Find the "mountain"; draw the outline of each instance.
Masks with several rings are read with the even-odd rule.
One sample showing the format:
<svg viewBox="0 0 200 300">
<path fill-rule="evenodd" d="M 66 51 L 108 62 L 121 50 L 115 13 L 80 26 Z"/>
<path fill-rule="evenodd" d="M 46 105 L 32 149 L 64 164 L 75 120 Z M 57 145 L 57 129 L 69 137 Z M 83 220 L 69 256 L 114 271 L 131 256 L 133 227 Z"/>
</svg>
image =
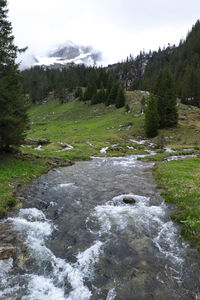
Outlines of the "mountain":
<svg viewBox="0 0 200 300">
<path fill-rule="evenodd" d="M 99 51 L 94 50 L 91 46 L 82 46 L 76 45 L 71 42 L 67 42 L 66 44 L 60 46 L 54 50 L 49 52 L 50 53 L 46 56 L 35 56 L 34 59 L 34 66 L 39 66 L 37 65 L 43 66 L 56 67 L 54 68 L 61 67 L 65 67 L 69 65 L 75 64 L 78 65 L 83 64 L 87 66 L 95 65 L 99 62 L 101 61 L 101 52 Z"/>
</svg>

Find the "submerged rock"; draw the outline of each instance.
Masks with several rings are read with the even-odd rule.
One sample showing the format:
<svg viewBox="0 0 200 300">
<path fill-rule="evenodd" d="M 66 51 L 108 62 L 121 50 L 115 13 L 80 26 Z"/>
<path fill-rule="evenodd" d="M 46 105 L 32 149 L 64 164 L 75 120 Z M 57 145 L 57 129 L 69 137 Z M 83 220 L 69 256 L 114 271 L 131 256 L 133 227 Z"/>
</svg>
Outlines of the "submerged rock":
<svg viewBox="0 0 200 300">
<path fill-rule="evenodd" d="M 7 245 L 5 246 L 0 246 L 0 259 L 7 259 L 11 257 L 13 257 L 15 248 L 13 246 L 9 246 Z"/>
<path fill-rule="evenodd" d="M 135 204 L 136 202 L 137 201 L 133 198 L 129 197 L 124 197 L 123 200 L 124 203 L 129 204 Z"/>
</svg>

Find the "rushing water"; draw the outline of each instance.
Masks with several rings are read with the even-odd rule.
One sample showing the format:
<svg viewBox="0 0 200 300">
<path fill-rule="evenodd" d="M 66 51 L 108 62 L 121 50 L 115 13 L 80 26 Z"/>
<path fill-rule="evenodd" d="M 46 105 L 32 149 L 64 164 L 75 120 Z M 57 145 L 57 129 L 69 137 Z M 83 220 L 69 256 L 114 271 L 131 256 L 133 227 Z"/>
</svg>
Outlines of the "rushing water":
<svg viewBox="0 0 200 300">
<path fill-rule="evenodd" d="M 96 158 L 88 162 L 79 162 L 70 167 L 57 169 L 41 177 L 23 191 L 25 197 L 24 206 L 17 215 L 10 216 L 7 220 L 2 221 L 1 226 L 6 226 L 15 233 L 17 252 L 14 259 L 0 261 L 0 299 L 45 300 L 80 300 L 93 299 L 104 300 L 123 299 L 138 300 L 165 299 L 174 300 L 181 299 L 186 300 L 199 299 L 200 281 L 199 260 L 194 250 L 180 240 L 180 228 L 170 220 L 170 215 L 173 211 L 172 207 L 165 204 L 159 194 L 151 172 L 152 163 L 137 162 L 137 155 L 123 158 Z M 125 204 L 122 199 L 126 196 L 136 199 L 136 204 Z"/>
</svg>

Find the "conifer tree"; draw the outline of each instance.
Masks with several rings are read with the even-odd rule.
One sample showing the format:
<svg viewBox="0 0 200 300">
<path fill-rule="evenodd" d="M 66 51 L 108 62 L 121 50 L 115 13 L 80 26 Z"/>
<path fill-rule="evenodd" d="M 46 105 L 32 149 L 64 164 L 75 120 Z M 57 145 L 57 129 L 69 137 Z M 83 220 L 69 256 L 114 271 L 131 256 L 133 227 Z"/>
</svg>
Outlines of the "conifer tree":
<svg viewBox="0 0 200 300">
<path fill-rule="evenodd" d="M 173 127 L 177 125 L 178 119 L 178 114 L 176 104 L 176 94 L 173 80 L 171 72 L 167 69 L 163 69 L 165 70 L 160 71 L 155 85 L 154 92 L 158 100 L 158 110 L 160 118 L 160 128 L 162 128 Z"/>
<path fill-rule="evenodd" d="M 118 89 L 116 100 L 116 104 L 115 102 L 116 108 L 120 108 L 124 106 L 125 104 L 125 99 L 124 90 L 122 86 L 120 85 Z"/>
<path fill-rule="evenodd" d="M 115 104 L 117 96 L 119 85 L 117 84 L 118 83 L 114 81 L 112 85 L 112 87 L 110 91 L 110 93 L 108 97 L 108 105 L 113 104 Z"/>
<path fill-rule="evenodd" d="M 100 90 L 99 91 L 97 97 L 98 95 L 98 103 L 105 103 L 106 97 L 106 95 L 104 87 L 103 82 L 101 82 Z"/>
<path fill-rule="evenodd" d="M 149 101 L 145 114 L 145 133 L 147 137 L 153 137 L 157 136 L 158 132 L 159 124 L 159 117 L 157 103 L 157 98 L 152 94 L 151 93 L 149 100 Z"/>
<path fill-rule="evenodd" d="M 14 45 L 14 37 L 12 34 L 12 28 L 11 24 L 7 19 L 7 13 L 8 13 L 6 0 L 0 0 L 0 151 L 10 151 L 11 147 L 20 145 L 23 140 L 24 136 L 24 132 L 27 126 L 27 117 L 26 113 L 25 100 L 23 96 L 20 81 L 18 66 L 15 62 L 16 57 L 18 52 L 22 52 L 23 50 Z"/>
</svg>

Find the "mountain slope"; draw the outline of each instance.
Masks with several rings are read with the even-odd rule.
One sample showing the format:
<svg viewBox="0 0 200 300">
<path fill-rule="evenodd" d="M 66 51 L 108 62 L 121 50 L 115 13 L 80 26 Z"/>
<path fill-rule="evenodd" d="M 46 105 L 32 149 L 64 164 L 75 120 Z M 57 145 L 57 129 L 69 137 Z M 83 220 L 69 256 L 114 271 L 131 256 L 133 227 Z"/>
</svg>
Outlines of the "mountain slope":
<svg viewBox="0 0 200 300">
<path fill-rule="evenodd" d="M 122 82 L 127 90 L 134 89 L 146 90 L 151 91 L 157 78 L 159 71 L 165 68 L 169 68 L 174 76 L 177 94 L 182 101 L 182 103 L 194 105 L 200 107 L 200 22 L 199 19 L 188 34 L 185 40 L 181 40 L 178 46 L 168 44 L 168 47 L 147 53 L 141 52 L 135 59 L 131 56 L 127 58 L 127 60 L 121 63 L 109 66 L 109 69 L 112 70 L 116 78 Z"/>
</svg>

